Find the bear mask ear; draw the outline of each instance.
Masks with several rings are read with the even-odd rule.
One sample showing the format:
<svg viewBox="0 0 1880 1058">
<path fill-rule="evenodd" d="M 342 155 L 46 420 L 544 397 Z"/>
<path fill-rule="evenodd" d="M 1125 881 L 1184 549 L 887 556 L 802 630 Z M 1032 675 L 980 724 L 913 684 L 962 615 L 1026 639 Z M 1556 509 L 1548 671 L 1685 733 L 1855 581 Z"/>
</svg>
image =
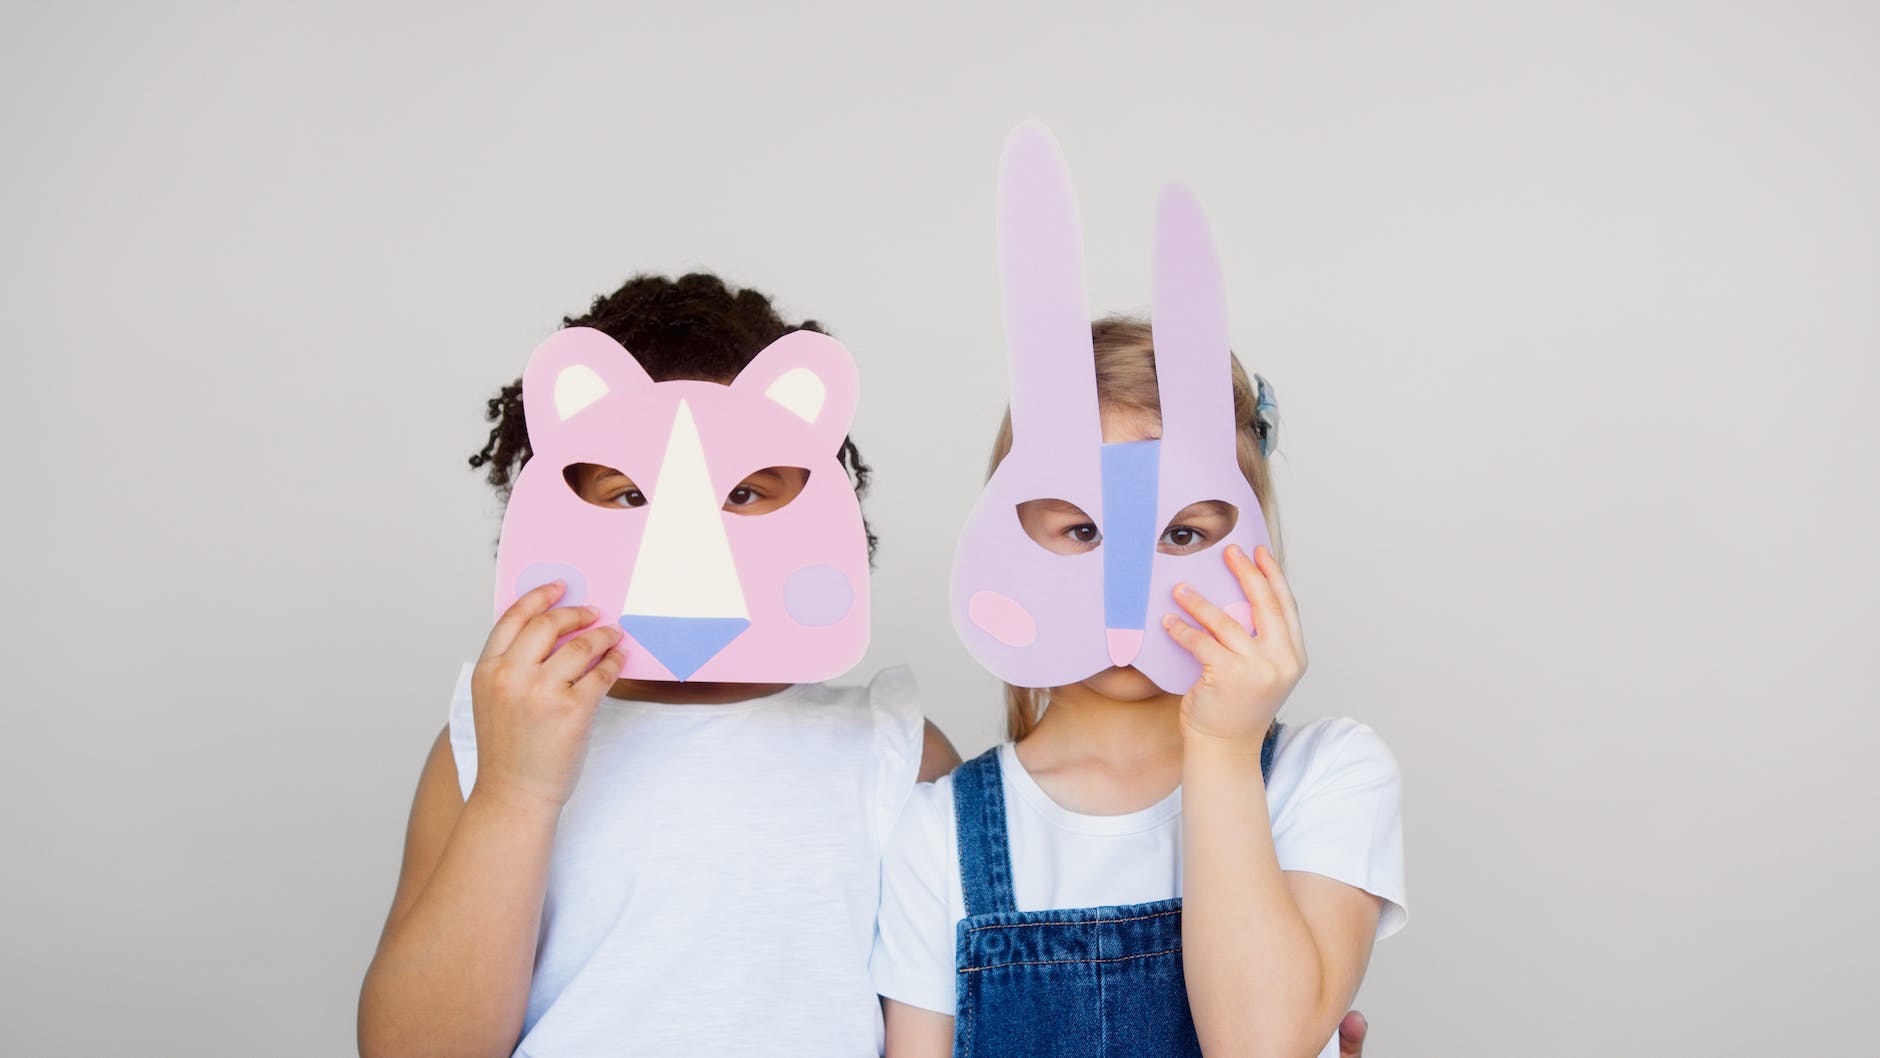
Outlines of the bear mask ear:
<svg viewBox="0 0 1880 1058">
<path fill-rule="evenodd" d="M 839 341 L 817 332 L 800 330 L 786 334 L 761 351 L 732 383 L 732 388 L 758 394 L 802 419 L 835 450 L 850 427 L 856 407 L 859 381 L 852 357 Z"/>
<path fill-rule="evenodd" d="M 580 411 L 593 404 L 609 392 L 607 385 L 593 369 L 586 364 L 575 363 L 561 369 L 555 377 L 553 397 L 558 420 L 564 422 Z"/>
<path fill-rule="evenodd" d="M 559 434 L 565 423 L 611 394 L 653 384 L 650 377 L 632 355 L 605 333 L 591 328 L 569 327 L 550 336 L 533 351 L 524 372 L 523 393 L 525 416 L 531 440 L 537 445 Z"/>
</svg>

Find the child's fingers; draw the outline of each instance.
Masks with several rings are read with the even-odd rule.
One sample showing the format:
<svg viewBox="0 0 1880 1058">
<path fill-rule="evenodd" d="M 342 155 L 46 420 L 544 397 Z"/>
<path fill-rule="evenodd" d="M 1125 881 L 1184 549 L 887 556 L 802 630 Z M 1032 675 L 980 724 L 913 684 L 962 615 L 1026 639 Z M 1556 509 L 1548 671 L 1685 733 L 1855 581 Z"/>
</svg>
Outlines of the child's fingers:
<svg viewBox="0 0 1880 1058">
<path fill-rule="evenodd" d="M 565 583 L 558 580 L 545 583 L 521 595 L 505 610 L 490 632 L 480 658 L 491 658 L 506 652 L 528 622 L 543 613 L 547 612 L 565 591 Z"/>
<path fill-rule="evenodd" d="M 583 632 L 554 649 L 542 666 L 543 674 L 571 685 L 580 680 L 590 667 L 623 637 L 623 631 L 616 625 L 600 625 Z"/>
<path fill-rule="evenodd" d="M 590 696 L 597 700 L 607 692 L 623 670 L 627 660 L 625 651 L 616 647 L 606 650 L 598 662 L 574 683 L 574 688 L 585 697 Z"/>
<path fill-rule="evenodd" d="M 1182 583 L 1175 586 L 1173 593 L 1176 602 L 1227 649 L 1242 653 L 1253 646 L 1253 638 L 1241 624 L 1189 585 Z"/>
<path fill-rule="evenodd" d="M 1176 614 L 1170 613 L 1163 616 L 1163 626 L 1168 635 L 1180 646 L 1197 659 L 1204 667 L 1226 663 L 1233 655 L 1213 634 L 1190 625 Z"/>
<path fill-rule="evenodd" d="M 1225 560 L 1231 572 L 1235 575 L 1250 606 L 1255 635 L 1264 644 L 1270 644 L 1281 638 L 1290 639 L 1283 610 L 1267 577 L 1238 546 L 1231 546 L 1226 551 Z"/>
<path fill-rule="evenodd" d="M 578 630 L 594 621 L 600 612 L 592 606 L 573 606 L 552 609 L 533 618 L 524 625 L 505 655 L 539 663 L 548 657 L 554 649 L 557 640 Z"/>
<path fill-rule="evenodd" d="M 1295 597 L 1280 565 L 1268 546 L 1262 545 L 1257 547 L 1253 556 L 1254 562 L 1266 575 L 1283 610 L 1295 650 L 1303 656 L 1304 644 L 1301 620 Z"/>
</svg>

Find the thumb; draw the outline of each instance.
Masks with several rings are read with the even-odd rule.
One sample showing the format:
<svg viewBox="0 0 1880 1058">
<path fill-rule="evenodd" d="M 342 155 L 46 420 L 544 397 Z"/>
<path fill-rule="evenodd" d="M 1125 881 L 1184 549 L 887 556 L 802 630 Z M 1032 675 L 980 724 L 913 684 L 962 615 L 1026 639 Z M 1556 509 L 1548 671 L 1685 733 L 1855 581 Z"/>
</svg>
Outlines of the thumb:
<svg viewBox="0 0 1880 1058">
<path fill-rule="evenodd" d="M 1355 1010 L 1350 1010 L 1340 1023 L 1338 1032 L 1340 1048 L 1339 1052 L 1340 1058 L 1362 1058 L 1364 1041 L 1368 1031 L 1368 1023 L 1363 1015 Z"/>
</svg>

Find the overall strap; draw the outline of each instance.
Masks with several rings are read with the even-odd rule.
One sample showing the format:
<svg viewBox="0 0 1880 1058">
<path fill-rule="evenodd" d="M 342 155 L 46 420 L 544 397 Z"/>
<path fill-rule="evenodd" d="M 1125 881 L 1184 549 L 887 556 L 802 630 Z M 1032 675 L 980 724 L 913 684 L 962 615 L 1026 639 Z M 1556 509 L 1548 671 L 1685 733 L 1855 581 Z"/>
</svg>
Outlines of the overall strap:
<svg viewBox="0 0 1880 1058">
<path fill-rule="evenodd" d="M 1260 764 L 1263 783 L 1270 781 L 1271 769 L 1279 733 L 1282 726 L 1279 722 L 1275 721 L 1269 725 L 1269 729 L 1263 741 L 1260 758 Z"/>
<path fill-rule="evenodd" d="M 952 774 L 957 842 L 966 916 L 973 916 L 1016 910 L 1010 859 L 999 747 L 996 746 L 956 769 Z"/>
</svg>

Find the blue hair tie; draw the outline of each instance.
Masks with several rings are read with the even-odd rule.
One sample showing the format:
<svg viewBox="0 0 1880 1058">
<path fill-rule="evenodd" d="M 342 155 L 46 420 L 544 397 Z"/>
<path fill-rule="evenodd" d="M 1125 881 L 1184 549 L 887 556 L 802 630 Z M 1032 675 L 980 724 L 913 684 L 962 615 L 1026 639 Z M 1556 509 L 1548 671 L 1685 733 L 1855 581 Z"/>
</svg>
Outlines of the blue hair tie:
<svg viewBox="0 0 1880 1058">
<path fill-rule="evenodd" d="M 1254 379 L 1257 389 L 1253 424 L 1262 457 L 1268 457 L 1277 445 L 1277 405 L 1272 388 L 1264 377 L 1256 373 Z"/>
</svg>

